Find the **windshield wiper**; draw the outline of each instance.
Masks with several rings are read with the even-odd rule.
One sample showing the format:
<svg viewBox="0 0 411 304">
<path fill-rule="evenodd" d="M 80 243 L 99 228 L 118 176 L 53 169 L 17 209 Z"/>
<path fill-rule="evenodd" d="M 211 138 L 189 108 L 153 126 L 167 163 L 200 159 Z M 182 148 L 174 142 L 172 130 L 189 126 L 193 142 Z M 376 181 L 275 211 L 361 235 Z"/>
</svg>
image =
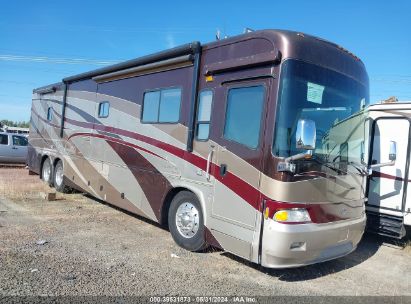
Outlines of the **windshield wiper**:
<svg viewBox="0 0 411 304">
<path fill-rule="evenodd" d="M 346 174 L 349 173 L 345 171 L 330 165 L 330 162 L 325 162 L 320 160 L 315 157 L 314 157 L 310 160 L 313 160 L 319 164 L 334 171 L 334 172 Z M 332 163 L 334 163 L 333 161 Z"/>
<path fill-rule="evenodd" d="M 356 169 L 361 175 L 368 175 L 368 170 L 365 169 L 364 166 L 362 166 L 354 162 L 350 161 L 343 161 L 335 162 L 335 160 L 339 158 L 341 159 L 341 155 L 337 155 L 333 160 L 332 164 L 333 163 L 337 164 L 346 163 L 348 165 L 350 165 Z"/>
</svg>

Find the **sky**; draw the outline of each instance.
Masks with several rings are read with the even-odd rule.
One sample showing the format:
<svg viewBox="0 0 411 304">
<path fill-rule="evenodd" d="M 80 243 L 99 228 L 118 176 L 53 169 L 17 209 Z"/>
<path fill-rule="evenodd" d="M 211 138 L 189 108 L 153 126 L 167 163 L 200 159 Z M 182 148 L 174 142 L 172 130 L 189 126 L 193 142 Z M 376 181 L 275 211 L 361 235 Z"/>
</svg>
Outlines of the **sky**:
<svg viewBox="0 0 411 304">
<path fill-rule="evenodd" d="M 287 29 L 311 34 L 337 43 L 360 57 L 365 64 L 370 78 L 370 99 L 373 103 L 394 96 L 403 101 L 411 101 L 411 1 L 401 0 L 387 2 L 375 0 L 363 1 L 324 1 L 320 0 L 304 1 L 257 1 L 216 1 L 212 0 L 202 1 L 89 1 L 85 0 L 55 1 L 11 1 L 1 0 L 0 5 L 0 118 L 18 121 L 28 121 L 30 114 L 31 95 L 34 88 L 60 81 L 65 77 L 169 48 L 192 41 L 209 42 L 214 40 L 217 29 L 224 35 L 232 36 L 241 34 L 246 27 L 254 29 Z"/>
</svg>

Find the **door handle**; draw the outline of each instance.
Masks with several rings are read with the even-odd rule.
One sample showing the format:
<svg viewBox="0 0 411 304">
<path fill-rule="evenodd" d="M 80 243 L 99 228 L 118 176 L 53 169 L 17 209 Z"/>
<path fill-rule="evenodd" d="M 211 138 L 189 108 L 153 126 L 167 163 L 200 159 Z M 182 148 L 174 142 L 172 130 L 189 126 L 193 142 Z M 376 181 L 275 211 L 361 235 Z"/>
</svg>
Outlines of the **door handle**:
<svg viewBox="0 0 411 304">
<path fill-rule="evenodd" d="M 220 167 L 220 174 L 221 176 L 225 176 L 227 172 L 227 165 L 225 164 L 221 164 Z"/>
<path fill-rule="evenodd" d="M 13 147 L 11 148 L 15 150 L 19 148 L 13 146 Z"/>
<path fill-rule="evenodd" d="M 210 173 L 211 161 L 214 150 L 210 150 L 210 151 L 207 158 L 206 171 L 206 178 L 209 182 L 210 178 Z"/>
</svg>

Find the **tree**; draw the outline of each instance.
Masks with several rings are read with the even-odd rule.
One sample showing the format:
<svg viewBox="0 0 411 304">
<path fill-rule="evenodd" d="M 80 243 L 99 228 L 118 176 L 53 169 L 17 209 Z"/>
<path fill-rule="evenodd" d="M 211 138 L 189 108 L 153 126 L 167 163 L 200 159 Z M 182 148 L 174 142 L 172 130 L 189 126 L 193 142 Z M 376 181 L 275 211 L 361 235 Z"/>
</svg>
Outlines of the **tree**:
<svg viewBox="0 0 411 304">
<path fill-rule="evenodd" d="M 29 122 L 19 121 L 21 122 L 15 122 L 10 120 L 4 119 L 0 121 L 0 125 L 4 126 L 17 127 L 25 128 L 29 128 Z"/>
</svg>

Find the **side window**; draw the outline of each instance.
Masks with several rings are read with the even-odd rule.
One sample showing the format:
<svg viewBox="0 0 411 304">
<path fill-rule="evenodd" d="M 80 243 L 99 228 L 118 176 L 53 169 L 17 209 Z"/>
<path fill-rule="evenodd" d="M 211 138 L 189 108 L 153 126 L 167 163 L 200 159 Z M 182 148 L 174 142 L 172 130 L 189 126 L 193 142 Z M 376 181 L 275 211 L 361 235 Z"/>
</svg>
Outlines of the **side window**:
<svg viewBox="0 0 411 304">
<path fill-rule="evenodd" d="M 181 89 L 175 88 L 171 89 L 163 89 L 144 93 L 143 105 L 142 122 L 147 123 L 178 123 L 180 114 L 181 94 Z"/>
<path fill-rule="evenodd" d="M 207 140 L 209 137 L 210 124 L 212 104 L 213 98 L 213 92 L 210 90 L 204 90 L 199 95 L 199 100 L 197 116 L 196 135 L 197 140 Z"/>
<path fill-rule="evenodd" d="M 28 141 L 26 137 L 21 136 L 17 136 L 13 135 L 12 137 L 13 143 L 13 145 L 18 146 L 26 146 L 28 145 Z"/>
<path fill-rule="evenodd" d="M 226 114 L 223 138 L 234 141 L 253 149 L 257 148 L 259 142 L 259 138 L 261 123 L 261 119 L 264 101 L 264 96 L 265 90 L 263 86 L 253 86 L 251 87 L 235 88 L 228 90 Z"/>
<path fill-rule="evenodd" d="M 49 107 L 47 111 L 47 119 L 48 121 L 52 121 L 53 116 L 52 107 Z"/>
<path fill-rule="evenodd" d="M 99 104 L 98 113 L 98 117 L 101 118 L 105 118 L 109 116 L 109 110 L 110 106 L 109 102 L 105 102 L 100 102 Z"/>
<path fill-rule="evenodd" d="M 8 135 L 4 134 L 0 134 L 0 145 L 8 145 Z"/>
</svg>

